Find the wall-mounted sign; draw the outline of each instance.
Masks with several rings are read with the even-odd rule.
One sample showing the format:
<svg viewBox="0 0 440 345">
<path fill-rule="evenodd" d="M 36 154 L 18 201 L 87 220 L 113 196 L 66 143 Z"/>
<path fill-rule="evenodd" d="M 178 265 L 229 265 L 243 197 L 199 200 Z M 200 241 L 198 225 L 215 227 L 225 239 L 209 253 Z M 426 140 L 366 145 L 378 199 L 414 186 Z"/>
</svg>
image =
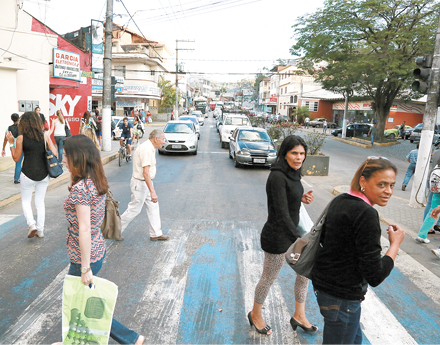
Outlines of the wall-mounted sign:
<svg viewBox="0 0 440 345">
<path fill-rule="evenodd" d="M 103 60 L 104 54 L 103 47 L 103 33 L 104 31 L 103 26 L 103 22 L 95 20 L 91 20 L 92 47 L 92 71 L 97 72 L 103 72 Z"/>
<path fill-rule="evenodd" d="M 80 67 L 80 55 L 75 53 L 54 48 L 53 51 L 53 77 L 74 80 L 81 81 L 81 75 L 82 73 Z"/>
</svg>

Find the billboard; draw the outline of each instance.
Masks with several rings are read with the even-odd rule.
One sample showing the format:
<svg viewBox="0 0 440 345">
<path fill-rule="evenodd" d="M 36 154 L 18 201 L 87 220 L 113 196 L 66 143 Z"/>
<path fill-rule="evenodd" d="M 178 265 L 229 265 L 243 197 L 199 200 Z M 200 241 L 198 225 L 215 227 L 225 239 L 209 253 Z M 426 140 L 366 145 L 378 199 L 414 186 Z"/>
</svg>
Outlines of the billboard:
<svg viewBox="0 0 440 345">
<path fill-rule="evenodd" d="M 70 80 L 81 81 L 80 55 L 75 53 L 54 48 L 53 51 L 53 77 L 58 78 L 68 79 Z"/>
<path fill-rule="evenodd" d="M 103 46 L 103 33 L 104 31 L 103 26 L 103 22 L 95 20 L 91 20 L 91 25 L 92 47 L 92 72 L 103 72 L 103 59 L 104 55 Z"/>
</svg>

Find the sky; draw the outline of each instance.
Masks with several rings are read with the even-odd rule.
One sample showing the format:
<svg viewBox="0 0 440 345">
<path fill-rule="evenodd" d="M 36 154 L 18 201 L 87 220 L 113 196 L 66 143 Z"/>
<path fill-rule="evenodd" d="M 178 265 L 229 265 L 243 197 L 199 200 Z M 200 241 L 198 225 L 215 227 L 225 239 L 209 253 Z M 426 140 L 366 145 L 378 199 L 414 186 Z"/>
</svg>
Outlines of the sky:
<svg viewBox="0 0 440 345">
<path fill-rule="evenodd" d="M 290 55 L 289 49 L 294 43 L 292 26 L 298 17 L 306 13 L 312 13 L 323 6 L 324 0 L 310 0 L 306 1 L 290 0 L 153 0 L 149 1 L 139 0 L 114 0 L 114 22 L 126 26 L 135 31 L 140 32 L 134 24 L 133 20 L 146 37 L 166 44 L 173 53 L 176 46 L 176 40 L 186 40 L 195 42 L 179 42 L 179 49 L 187 48 L 192 50 L 178 50 L 179 62 L 184 63 L 184 71 L 206 73 L 211 80 L 220 82 L 240 80 L 244 78 L 252 78 L 265 67 L 271 68 L 278 58 L 286 59 L 295 57 Z M 70 2 L 63 0 L 23 0 L 23 9 L 47 25 L 60 35 L 90 25 L 91 19 L 105 20 L 106 6 L 107 0 L 77 0 Z M 134 17 L 130 23 L 127 11 Z"/>
</svg>

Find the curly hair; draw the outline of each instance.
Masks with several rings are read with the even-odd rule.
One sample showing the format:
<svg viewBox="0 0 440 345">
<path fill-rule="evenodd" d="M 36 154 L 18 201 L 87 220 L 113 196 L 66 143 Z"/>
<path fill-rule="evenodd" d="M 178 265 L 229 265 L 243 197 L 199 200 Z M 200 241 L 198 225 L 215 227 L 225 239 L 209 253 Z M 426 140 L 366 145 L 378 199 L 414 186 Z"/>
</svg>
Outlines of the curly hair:
<svg viewBox="0 0 440 345">
<path fill-rule="evenodd" d="M 21 116 L 18 128 L 20 133 L 38 142 L 44 140 L 43 128 L 43 124 L 40 117 L 36 112 L 26 112 Z"/>
</svg>

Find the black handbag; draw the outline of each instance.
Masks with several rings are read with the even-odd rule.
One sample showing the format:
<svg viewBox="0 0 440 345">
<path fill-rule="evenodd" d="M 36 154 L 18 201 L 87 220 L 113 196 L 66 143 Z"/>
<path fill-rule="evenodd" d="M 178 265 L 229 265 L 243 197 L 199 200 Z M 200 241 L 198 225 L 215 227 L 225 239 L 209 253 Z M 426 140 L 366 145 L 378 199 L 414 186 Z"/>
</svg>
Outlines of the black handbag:
<svg viewBox="0 0 440 345">
<path fill-rule="evenodd" d="M 310 279 L 317 254 L 320 247 L 320 239 L 330 203 L 326 207 L 309 233 L 298 239 L 291 245 L 285 254 L 286 261 L 293 270 L 298 274 Z"/>
<path fill-rule="evenodd" d="M 66 122 L 65 127 L 66 138 L 70 137 L 71 135 L 71 133 L 70 128 L 67 124 Z"/>
<path fill-rule="evenodd" d="M 63 170 L 57 158 L 47 146 L 46 137 L 44 137 L 45 143 L 45 152 L 46 160 L 48 171 L 50 177 L 55 178 L 59 176 L 63 173 Z"/>
</svg>

